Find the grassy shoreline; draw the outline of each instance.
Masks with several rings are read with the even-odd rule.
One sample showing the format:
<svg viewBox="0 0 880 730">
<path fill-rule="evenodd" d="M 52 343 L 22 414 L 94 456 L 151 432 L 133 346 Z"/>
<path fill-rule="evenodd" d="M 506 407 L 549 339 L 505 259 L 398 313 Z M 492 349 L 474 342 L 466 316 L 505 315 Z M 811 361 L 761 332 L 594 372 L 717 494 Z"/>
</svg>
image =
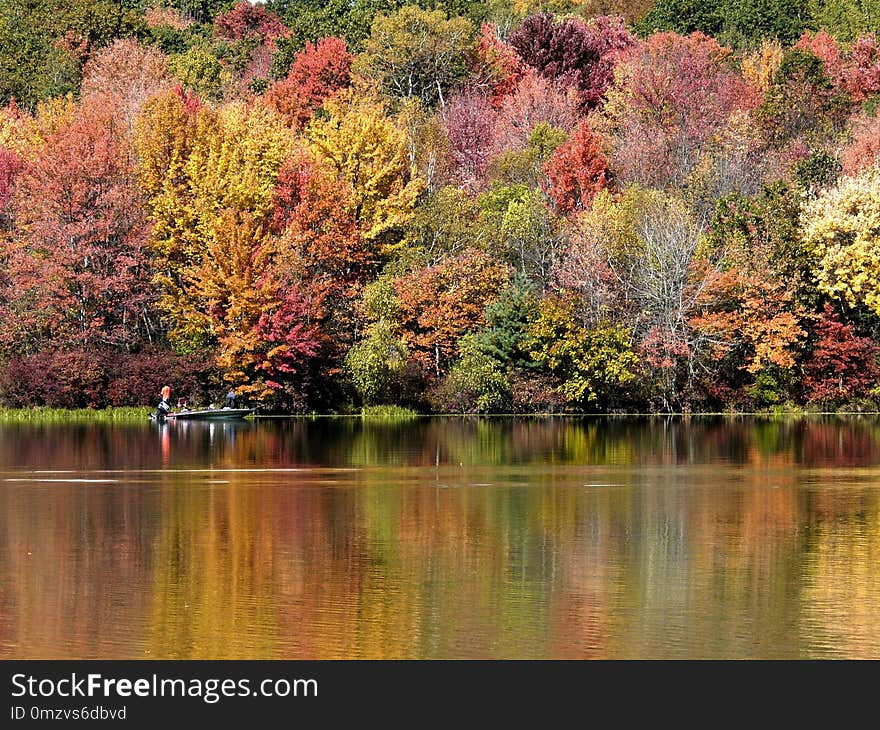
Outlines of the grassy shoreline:
<svg viewBox="0 0 880 730">
<path fill-rule="evenodd" d="M 32 408 L 14 409 L 0 408 L 0 423 L 64 423 L 87 422 L 118 423 L 140 421 L 146 420 L 153 409 L 149 407 L 114 407 L 105 409 L 92 409 Z"/>
<path fill-rule="evenodd" d="M 656 412 L 572 413 L 503 413 L 483 414 L 461 413 L 422 413 L 400 406 L 382 406 L 362 409 L 359 413 L 259 414 L 254 417 L 261 420 L 345 418 L 355 418 L 369 420 L 405 420 L 419 418 L 602 418 L 612 419 L 639 418 L 669 418 L 714 417 L 737 418 L 745 417 L 758 418 L 804 418 L 820 416 L 880 416 L 880 411 L 839 410 L 835 411 L 809 410 L 796 408 L 755 411 Z M 103 409 L 26 408 L 20 409 L 0 408 L 0 424 L 19 423 L 123 423 L 144 422 L 152 411 L 153 407 L 114 407 Z"/>
</svg>

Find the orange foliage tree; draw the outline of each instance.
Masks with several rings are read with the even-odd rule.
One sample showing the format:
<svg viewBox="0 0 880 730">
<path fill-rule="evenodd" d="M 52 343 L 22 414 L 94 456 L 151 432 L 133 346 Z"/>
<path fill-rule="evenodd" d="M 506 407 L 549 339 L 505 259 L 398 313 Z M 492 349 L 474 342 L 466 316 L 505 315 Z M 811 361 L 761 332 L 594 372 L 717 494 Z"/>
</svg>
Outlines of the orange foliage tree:
<svg viewBox="0 0 880 730">
<path fill-rule="evenodd" d="M 457 344 L 462 335 L 475 330 L 483 325 L 485 307 L 496 299 L 510 277 L 510 269 L 480 250 L 470 248 L 455 256 L 429 267 L 417 269 L 395 280 L 395 287 L 399 301 L 403 340 L 413 359 L 426 371 L 438 376 L 444 371 L 457 352 Z"/>
<path fill-rule="evenodd" d="M 769 366 L 787 369 L 795 365 L 798 349 L 806 333 L 801 323 L 807 312 L 793 301 L 793 295 L 781 284 L 770 279 L 761 279 L 755 276 L 755 272 L 744 269 L 734 269 L 718 273 L 706 286 L 698 303 L 702 311 L 690 321 L 692 326 L 709 338 L 714 357 L 719 359 L 734 353 L 744 370 L 753 374 Z"/>
<path fill-rule="evenodd" d="M 603 141 L 600 135 L 594 132 L 585 120 L 575 130 L 570 138 L 556 149 L 551 158 L 544 166 L 543 170 L 546 175 L 544 190 L 553 200 L 558 210 L 565 215 L 576 214 L 589 206 L 597 192 L 609 186 L 611 176 L 603 149 Z"/>
<path fill-rule="evenodd" d="M 108 97 L 109 105 L 119 117 L 133 128 L 134 121 L 147 99 L 172 86 L 167 57 L 158 49 L 144 46 L 133 39 L 120 39 L 93 56 L 84 67 L 81 94 L 84 98 L 94 94 L 101 94 Z"/>
<path fill-rule="evenodd" d="M 573 89 L 564 87 L 540 76 L 533 72 L 529 72 L 519 81 L 514 92 L 504 97 L 500 104 L 493 139 L 495 150 L 499 152 L 506 150 L 520 150 L 527 147 L 531 133 L 536 126 L 543 122 L 553 127 L 571 131 L 578 123 L 580 116 L 578 108 L 579 103 L 577 92 Z"/>
<path fill-rule="evenodd" d="M 357 324 L 353 304 L 363 285 L 376 271 L 379 259 L 375 246 L 363 237 L 355 220 L 351 192 L 347 184 L 337 178 L 326 165 L 307 152 L 300 151 L 280 170 L 276 189 L 272 226 L 278 236 L 276 270 L 282 280 L 302 287 L 308 292 L 312 315 L 322 320 L 328 333 L 332 334 L 332 349 L 342 356 L 344 348 L 352 342 Z"/>
<path fill-rule="evenodd" d="M 276 276 L 272 262 L 273 248 L 270 236 L 250 214 L 227 209 L 221 212 L 214 225 L 207 256 L 186 272 L 193 309 L 187 314 L 198 326 L 210 330 L 217 342 L 217 362 L 226 380 L 242 393 L 263 402 L 273 402 L 292 375 L 307 371 L 310 359 L 320 350 L 320 333 L 316 324 L 310 320 L 308 303 L 297 287 L 286 287 Z"/>
<path fill-rule="evenodd" d="M 499 38 L 497 28 L 494 23 L 483 22 L 477 42 L 477 62 L 478 66 L 476 82 L 487 89 L 488 96 L 494 108 L 498 108 L 505 97 L 513 92 L 525 72 L 525 67 L 522 60 L 513 48 Z"/>
</svg>

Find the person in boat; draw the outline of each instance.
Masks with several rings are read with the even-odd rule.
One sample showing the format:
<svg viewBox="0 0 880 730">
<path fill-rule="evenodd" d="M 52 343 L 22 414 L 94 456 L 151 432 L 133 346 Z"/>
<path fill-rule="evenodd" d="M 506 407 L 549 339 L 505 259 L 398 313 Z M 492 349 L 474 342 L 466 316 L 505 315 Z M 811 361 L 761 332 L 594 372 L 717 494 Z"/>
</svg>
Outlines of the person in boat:
<svg viewBox="0 0 880 730">
<path fill-rule="evenodd" d="M 166 385 L 161 390 L 160 395 L 161 399 L 156 411 L 155 416 L 157 421 L 164 421 L 171 410 L 170 400 L 171 394 L 171 387 Z"/>
<path fill-rule="evenodd" d="M 230 389 L 226 396 L 225 401 L 225 408 L 229 408 L 231 409 L 235 408 L 236 392 L 234 389 Z"/>
</svg>

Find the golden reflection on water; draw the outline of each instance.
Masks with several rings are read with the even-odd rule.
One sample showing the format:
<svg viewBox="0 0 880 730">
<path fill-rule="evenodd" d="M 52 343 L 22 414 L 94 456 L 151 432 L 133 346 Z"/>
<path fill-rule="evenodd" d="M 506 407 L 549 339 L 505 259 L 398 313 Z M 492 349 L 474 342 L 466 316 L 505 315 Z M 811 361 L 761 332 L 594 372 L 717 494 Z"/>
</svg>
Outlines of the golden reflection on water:
<svg viewBox="0 0 880 730">
<path fill-rule="evenodd" d="M 855 418 L 781 421 L 738 419 L 579 420 L 425 419 L 397 424 L 344 419 L 176 426 L 11 426 L 0 430 L 0 658 L 578 658 L 817 657 L 880 658 L 880 420 Z"/>
</svg>

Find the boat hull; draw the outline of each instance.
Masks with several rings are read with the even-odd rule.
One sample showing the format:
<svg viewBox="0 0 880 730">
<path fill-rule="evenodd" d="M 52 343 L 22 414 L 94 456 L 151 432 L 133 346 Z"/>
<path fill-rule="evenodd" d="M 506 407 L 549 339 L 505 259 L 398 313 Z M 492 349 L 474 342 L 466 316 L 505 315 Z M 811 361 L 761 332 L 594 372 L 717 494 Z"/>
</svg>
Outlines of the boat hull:
<svg viewBox="0 0 880 730">
<path fill-rule="evenodd" d="M 175 412 L 171 412 L 165 416 L 165 420 L 188 420 L 211 421 L 240 420 L 255 412 L 256 408 L 242 409 L 222 408 L 224 409 L 210 409 Z"/>
</svg>

